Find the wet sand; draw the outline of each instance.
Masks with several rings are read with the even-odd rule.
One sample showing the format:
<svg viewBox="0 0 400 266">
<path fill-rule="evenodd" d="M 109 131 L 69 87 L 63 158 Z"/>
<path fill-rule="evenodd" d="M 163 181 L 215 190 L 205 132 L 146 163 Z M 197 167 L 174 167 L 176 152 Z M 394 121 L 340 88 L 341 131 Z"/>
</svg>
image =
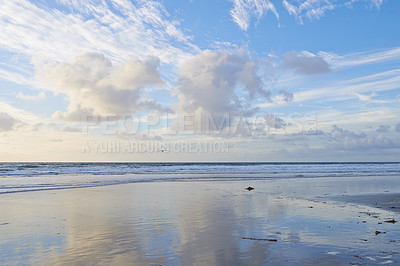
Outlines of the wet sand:
<svg viewBox="0 0 400 266">
<path fill-rule="evenodd" d="M 381 264 L 398 265 L 400 261 L 400 223 L 387 223 L 388 220 L 400 221 L 398 209 L 389 208 L 394 204 L 398 204 L 400 189 L 398 177 L 278 179 L 230 181 L 163 182 L 139 183 L 88 188 L 4 194 L 0 195 L 0 265 L 34 264 L 39 265 L 101 264 L 160 265 L 307 265 L 313 264 L 330 265 L 372 265 Z M 255 189 L 248 191 L 249 185 Z"/>
<path fill-rule="evenodd" d="M 330 199 L 340 201 L 351 203 L 369 206 L 376 208 L 399 213 L 400 211 L 400 193 L 391 193 L 388 191 L 379 194 L 350 196 L 334 197 Z"/>
</svg>

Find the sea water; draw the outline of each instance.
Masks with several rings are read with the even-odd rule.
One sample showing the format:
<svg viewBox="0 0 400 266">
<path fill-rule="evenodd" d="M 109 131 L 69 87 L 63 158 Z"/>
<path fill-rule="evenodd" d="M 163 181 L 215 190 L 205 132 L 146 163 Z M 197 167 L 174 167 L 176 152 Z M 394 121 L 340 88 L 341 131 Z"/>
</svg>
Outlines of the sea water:
<svg viewBox="0 0 400 266">
<path fill-rule="evenodd" d="M 0 193 L 12 193 L 30 191 L 88 187 L 130 183 L 140 182 L 200 180 L 233 180 L 275 178 L 303 178 L 332 177 L 343 178 L 357 176 L 400 176 L 400 163 L 379 162 L 369 163 L 265 163 L 261 162 L 249 163 L 130 163 L 41 163 L 0 163 Z"/>
</svg>

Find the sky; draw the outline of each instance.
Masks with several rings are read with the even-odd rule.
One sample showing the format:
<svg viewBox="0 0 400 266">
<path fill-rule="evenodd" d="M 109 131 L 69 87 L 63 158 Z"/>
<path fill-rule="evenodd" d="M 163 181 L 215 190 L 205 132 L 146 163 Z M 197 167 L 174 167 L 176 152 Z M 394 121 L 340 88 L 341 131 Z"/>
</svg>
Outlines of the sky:
<svg viewBox="0 0 400 266">
<path fill-rule="evenodd" d="M 158 1 L 109 0 L 68 1 L 64 0 L 0 1 L 0 129 L 0 161 L 177 161 L 283 161 L 400 161 L 400 1 L 394 0 L 214 0 Z"/>
</svg>

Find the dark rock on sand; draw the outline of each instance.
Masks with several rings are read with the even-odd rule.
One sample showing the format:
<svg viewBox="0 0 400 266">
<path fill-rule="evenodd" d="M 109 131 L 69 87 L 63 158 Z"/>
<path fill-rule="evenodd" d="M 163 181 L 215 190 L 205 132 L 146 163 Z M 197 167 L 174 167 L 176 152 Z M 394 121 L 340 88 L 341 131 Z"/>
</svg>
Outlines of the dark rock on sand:
<svg viewBox="0 0 400 266">
<path fill-rule="evenodd" d="M 259 241 L 264 241 L 277 242 L 277 239 L 269 239 L 257 238 L 243 237 L 242 239 L 252 240 Z"/>
</svg>

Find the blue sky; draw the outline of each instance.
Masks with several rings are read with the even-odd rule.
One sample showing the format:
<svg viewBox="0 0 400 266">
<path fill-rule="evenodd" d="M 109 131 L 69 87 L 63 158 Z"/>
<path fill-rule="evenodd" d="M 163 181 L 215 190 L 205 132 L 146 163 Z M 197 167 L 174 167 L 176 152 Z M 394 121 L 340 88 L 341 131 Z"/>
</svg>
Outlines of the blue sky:
<svg viewBox="0 0 400 266">
<path fill-rule="evenodd" d="M 0 153 L 1 161 L 398 161 L 400 157 L 400 32 L 399 25 L 400 0 L 251 0 L 131 1 L 127 0 L 53 1 L 19 1 L 4 2 L 0 11 Z M 216 143 L 230 146 L 228 152 L 173 149 L 174 145 L 205 145 Z M 167 152 L 120 150 L 134 143 L 169 148 Z"/>
</svg>

